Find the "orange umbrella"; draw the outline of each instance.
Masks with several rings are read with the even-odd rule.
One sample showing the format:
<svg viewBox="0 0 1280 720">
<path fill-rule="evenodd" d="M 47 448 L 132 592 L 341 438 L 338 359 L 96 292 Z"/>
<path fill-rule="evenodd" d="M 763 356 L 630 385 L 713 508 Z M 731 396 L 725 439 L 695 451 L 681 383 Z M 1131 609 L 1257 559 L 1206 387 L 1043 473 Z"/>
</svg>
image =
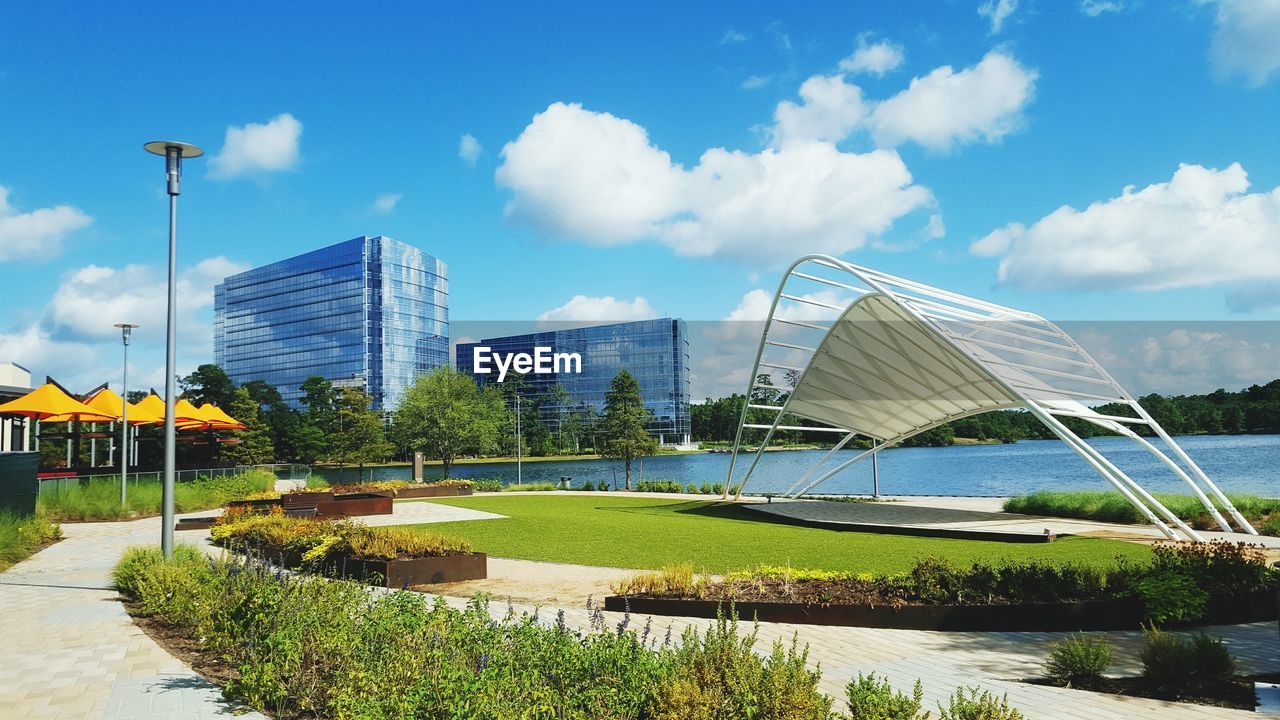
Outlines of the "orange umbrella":
<svg viewBox="0 0 1280 720">
<path fill-rule="evenodd" d="M 74 420 L 80 420 L 86 422 L 110 422 L 118 419 L 118 414 L 113 414 L 109 408 L 105 410 L 92 407 L 76 400 L 53 384 L 48 382 L 24 396 L 0 406 L 0 414 L 15 414 L 44 421 L 63 422 Z"/>
</svg>

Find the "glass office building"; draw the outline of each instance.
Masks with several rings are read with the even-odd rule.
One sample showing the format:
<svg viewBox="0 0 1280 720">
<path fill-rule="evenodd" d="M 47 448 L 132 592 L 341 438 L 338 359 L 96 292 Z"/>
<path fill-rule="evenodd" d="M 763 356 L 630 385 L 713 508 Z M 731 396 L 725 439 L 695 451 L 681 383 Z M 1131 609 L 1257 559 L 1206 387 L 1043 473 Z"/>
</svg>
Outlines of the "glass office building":
<svg viewBox="0 0 1280 720">
<path fill-rule="evenodd" d="M 577 353 L 581 358 L 581 371 L 524 375 L 521 396 L 544 398 L 540 411 L 540 421 L 554 433 L 563 418 L 577 412 L 600 413 L 604 407 L 605 395 L 615 375 L 624 368 L 637 378 L 646 407 L 654 414 L 648 429 L 664 445 L 687 445 L 690 440 L 690 381 L 688 371 L 689 355 L 686 323 L 679 319 L 666 318 L 493 338 L 456 345 L 456 367 L 462 372 L 470 374 L 482 385 L 497 382 L 497 372 L 477 373 L 474 366 L 475 347 L 489 347 L 492 354 L 525 353 L 532 355 L 537 347 L 549 348 L 551 353 Z M 556 385 L 563 389 L 557 400 L 551 392 Z"/>
<path fill-rule="evenodd" d="M 215 289 L 215 360 L 238 385 L 258 378 L 275 386 L 290 405 L 299 406 L 301 383 L 311 375 L 323 376 L 338 386 L 359 386 L 371 394 L 374 408 L 393 410 L 405 389 L 419 374 L 448 363 L 448 293 L 446 265 L 425 252 L 391 238 L 366 236 L 333 245 L 225 278 Z"/>
</svg>

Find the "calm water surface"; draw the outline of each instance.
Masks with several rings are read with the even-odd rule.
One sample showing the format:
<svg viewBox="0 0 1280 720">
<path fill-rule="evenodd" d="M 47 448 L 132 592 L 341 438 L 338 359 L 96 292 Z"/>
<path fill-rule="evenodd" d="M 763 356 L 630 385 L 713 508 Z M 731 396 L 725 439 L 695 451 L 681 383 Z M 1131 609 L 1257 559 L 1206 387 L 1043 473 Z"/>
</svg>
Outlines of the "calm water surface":
<svg viewBox="0 0 1280 720">
<path fill-rule="evenodd" d="M 879 463 L 880 491 L 886 494 L 929 494 L 1002 496 L 1038 489 L 1110 489 L 1109 485 L 1079 457 L 1058 440 L 1026 440 L 1014 444 L 890 449 L 882 452 Z M 1224 491 L 1280 496 L 1280 435 L 1246 435 L 1238 436 L 1194 436 L 1178 438 L 1178 442 Z M 1141 447 L 1124 438 L 1099 438 L 1088 441 L 1149 490 L 1183 492 L 1187 487 Z M 698 483 L 723 481 L 730 455 L 708 453 L 647 458 L 643 464 L 643 478 Z M 746 488 L 754 493 L 783 491 L 826 451 L 805 450 L 765 453 Z M 527 462 L 523 466 L 523 482 L 557 481 L 561 476 L 570 476 L 574 484 L 622 481 L 621 463 L 609 460 Z M 870 493 L 872 483 L 870 461 L 864 461 L 838 474 L 818 489 L 831 493 Z M 516 482 L 515 463 L 455 464 L 451 476 L 467 478 L 499 478 L 508 483 Z M 408 466 L 366 469 L 365 479 L 409 479 L 412 470 Z M 355 481 L 356 471 L 322 470 L 330 482 Z M 439 466 L 425 469 L 429 479 L 443 476 Z M 741 478 L 746 466 L 740 458 L 734 479 Z M 836 458 L 852 458 L 858 450 L 837 452 Z M 634 463 L 633 480 L 640 477 L 639 463 Z"/>
</svg>

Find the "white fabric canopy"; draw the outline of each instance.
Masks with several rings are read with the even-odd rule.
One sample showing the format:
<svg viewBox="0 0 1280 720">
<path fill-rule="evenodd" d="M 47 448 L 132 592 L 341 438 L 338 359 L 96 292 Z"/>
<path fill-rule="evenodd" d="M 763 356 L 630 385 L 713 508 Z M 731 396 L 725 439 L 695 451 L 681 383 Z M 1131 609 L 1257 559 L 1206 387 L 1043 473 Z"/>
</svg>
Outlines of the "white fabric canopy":
<svg viewBox="0 0 1280 720">
<path fill-rule="evenodd" d="M 796 260 L 784 275 L 770 307 L 747 394 L 725 482 L 727 496 L 745 431 L 766 430 L 738 487 L 739 498 L 769 441 L 777 430 L 803 431 L 807 428 L 781 424 L 784 417 L 800 417 L 830 425 L 819 430 L 844 433 L 844 439 L 791 485 L 788 495 L 802 495 L 858 460 L 946 422 L 998 409 L 1022 408 L 1033 414 L 1170 538 L 1203 538 L 1106 457 L 1062 422 L 1062 417 L 1085 420 L 1135 441 L 1190 487 L 1223 531 L 1232 529 L 1222 513 L 1224 509 L 1246 533 L 1257 533 L 1231 502 L 1150 415 L 1079 344 L 1056 325 L 1033 313 L 1004 307 L 851 264 L 830 256 L 810 255 Z M 875 441 L 874 448 L 821 473 L 822 466 L 857 435 Z M 780 368 L 796 378 L 794 387 L 783 389 L 757 378 Z M 781 406 L 755 399 L 759 388 L 787 392 Z M 1145 428 L 1162 442 L 1172 457 L 1129 427 Z M 815 308 L 835 314 L 824 323 L 808 320 Z M 772 423 L 750 422 L 749 416 L 762 412 L 773 413 Z M 847 297 L 839 303 L 827 299 L 834 291 Z M 795 285 L 817 286 L 808 291 Z"/>
</svg>

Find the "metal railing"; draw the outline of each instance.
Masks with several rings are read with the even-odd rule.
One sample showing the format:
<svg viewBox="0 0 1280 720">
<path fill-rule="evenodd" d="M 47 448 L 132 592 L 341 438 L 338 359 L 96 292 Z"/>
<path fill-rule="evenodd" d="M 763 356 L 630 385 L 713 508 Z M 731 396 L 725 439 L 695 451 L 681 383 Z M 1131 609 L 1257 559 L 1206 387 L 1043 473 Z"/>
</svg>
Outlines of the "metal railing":
<svg viewBox="0 0 1280 720">
<path fill-rule="evenodd" d="M 236 475 L 253 470 L 265 470 L 273 473 L 277 480 L 290 480 L 305 481 L 311 476 L 311 467 L 303 464 L 282 464 L 256 465 L 175 470 L 175 482 L 191 482 L 201 477 L 215 478 Z M 41 495 L 48 493 L 56 495 L 70 488 L 86 484 L 95 480 L 119 480 L 119 473 L 101 473 L 45 478 L 40 479 L 39 491 Z M 128 476 L 128 485 L 159 484 L 162 480 L 163 471 L 135 472 L 131 471 Z"/>
</svg>

